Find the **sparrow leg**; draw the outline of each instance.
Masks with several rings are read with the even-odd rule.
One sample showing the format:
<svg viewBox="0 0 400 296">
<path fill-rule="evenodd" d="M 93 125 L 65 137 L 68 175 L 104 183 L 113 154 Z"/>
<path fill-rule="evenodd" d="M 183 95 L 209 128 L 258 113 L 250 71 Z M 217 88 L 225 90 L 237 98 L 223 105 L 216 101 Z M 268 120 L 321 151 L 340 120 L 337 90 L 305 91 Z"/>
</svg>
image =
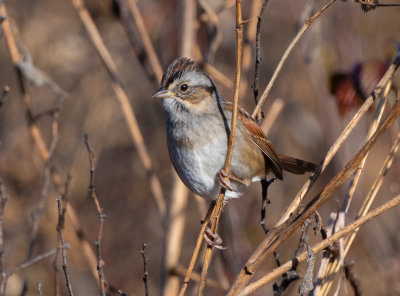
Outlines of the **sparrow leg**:
<svg viewBox="0 0 400 296">
<path fill-rule="evenodd" d="M 266 211 L 266 204 L 269 203 L 270 203 L 270 201 L 267 196 L 267 191 L 270 185 L 275 181 L 276 177 L 271 178 L 273 179 L 267 181 L 265 177 L 261 180 L 262 190 L 262 201 L 261 216 L 260 223 L 266 235 L 269 231 L 269 230 L 265 223 Z"/>
<path fill-rule="evenodd" d="M 212 223 L 211 219 L 210 221 L 205 229 L 203 236 L 205 240 L 210 247 L 214 247 L 220 250 L 223 250 L 227 248 L 225 247 L 223 247 L 222 244 L 222 240 L 220 236 L 216 233 L 213 233 L 210 227 Z"/>
</svg>

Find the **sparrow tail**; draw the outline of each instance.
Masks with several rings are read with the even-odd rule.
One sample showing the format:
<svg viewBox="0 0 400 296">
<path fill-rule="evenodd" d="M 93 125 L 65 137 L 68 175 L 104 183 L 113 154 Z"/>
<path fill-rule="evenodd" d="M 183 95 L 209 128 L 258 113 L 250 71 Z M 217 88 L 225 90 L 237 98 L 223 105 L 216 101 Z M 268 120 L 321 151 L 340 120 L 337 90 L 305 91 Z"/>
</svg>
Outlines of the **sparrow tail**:
<svg viewBox="0 0 400 296">
<path fill-rule="evenodd" d="M 294 174 L 303 174 L 307 172 L 313 172 L 318 166 L 315 164 L 305 161 L 291 157 L 282 155 L 279 155 L 279 161 L 280 159 L 282 169 Z"/>
</svg>

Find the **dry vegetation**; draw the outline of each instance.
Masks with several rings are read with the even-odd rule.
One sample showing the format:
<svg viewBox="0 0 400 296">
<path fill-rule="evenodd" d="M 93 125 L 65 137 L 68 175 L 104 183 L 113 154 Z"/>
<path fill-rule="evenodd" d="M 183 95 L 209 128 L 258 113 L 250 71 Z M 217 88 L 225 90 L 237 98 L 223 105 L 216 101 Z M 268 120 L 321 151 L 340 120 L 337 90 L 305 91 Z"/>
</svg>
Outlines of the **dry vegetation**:
<svg viewBox="0 0 400 296">
<path fill-rule="evenodd" d="M 0 295 L 178 295 L 185 277 L 192 278 L 179 294 L 230 295 L 335 295 L 400 295 L 400 210 L 399 120 L 400 107 L 397 98 L 400 28 L 399 7 L 382 5 L 374 9 L 361 1 L 249 1 L 236 1 L 68 0 L 0 0 Z M 310 177 L 286 174 L 283 181 L 275 181 L 269 188 L 265 223 L 268 233 L 260 226 L 261 186 L 253 183 L 242 199 L 229 201 L 213 221 L 227 249 L 222 251 L 204 247 L 199 231 L 209 203 L 189 193 L 174 173 L 167 151 L 163 110 L 150 96 L 158 87 L 163 68 L 177 56 L 188 56 L 197 60 L 215 80 L 222 95 L 229 99 L 237 97 L 241 106 L 258 116 L 254 97 L 261 98 L 265 119 L 260 123 L 279 152 L 321 164 L 321 168 Z M 356 65 L 362 65 L 361 87 L 366 97 L 348 102 L 349 96 L 360 95 L 349 75 L 341 86 L 335 96 L 329 92 L 332 74 L 355 74 Z M 187 271 L 198 238 L 198 256 L 191 276 Z"/>
</svg>

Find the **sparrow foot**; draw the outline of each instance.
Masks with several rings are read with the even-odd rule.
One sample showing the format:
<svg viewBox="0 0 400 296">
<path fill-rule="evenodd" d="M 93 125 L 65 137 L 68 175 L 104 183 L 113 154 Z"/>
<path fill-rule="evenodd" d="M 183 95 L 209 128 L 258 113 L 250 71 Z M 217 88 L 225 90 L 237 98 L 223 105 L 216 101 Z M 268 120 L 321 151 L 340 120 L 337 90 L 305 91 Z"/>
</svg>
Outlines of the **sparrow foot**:
<svg viewBox="0 0 400 296">
<path fill-rule="evenodd" d="M 205 240 L 210 247 L 212 247 L 216 248 L 220 250 L 224 250 L 228 248 L 222 246 L 222 240 L 220 236 L 216 233 L 213 233 L 210 227 L 211 225 L 211 221 L 210 221 L 205 229 L 203 236 Z"/>
<path fill-rule="evenodd" d="M 221 188 L 224 188 L 225 190 L 234 191 L 231 185 L 229 180 L 230 178 L 229 174 L 226 173 L 224 169 L 221 169 L 219 173 L 219 180 Z M 229 179 L 226 179 L 227 178 Z"/>
</svg>

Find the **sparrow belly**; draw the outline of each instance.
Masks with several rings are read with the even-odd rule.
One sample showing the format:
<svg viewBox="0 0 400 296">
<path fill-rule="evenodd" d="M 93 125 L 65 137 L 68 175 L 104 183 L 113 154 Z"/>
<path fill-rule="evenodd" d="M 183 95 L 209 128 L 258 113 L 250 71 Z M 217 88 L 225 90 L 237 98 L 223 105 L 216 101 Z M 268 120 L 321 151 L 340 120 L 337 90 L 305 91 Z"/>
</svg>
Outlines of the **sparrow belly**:
<svg viewBox="0 0 400 296">
<path fill-rule="evenodd" d="M 207 140 L 199 141 L 200 140 L 192 141 L 189 138 L 185 139 L 177 139 L 173 137 L 168 137 L 168 147 L 171 159 L 176 171 L 184 183 L 191 191 L 200 196 L 211 199 L 215 199 L 217 197 L 219 190 L 219 184 L 217 175 L 224 164 L 224 158 L 227 152 L 223 149 L 214 149 L 220 145 L 226 145 L 226 143 L 221 143 L 220 139 L 216 138 Z"/>
</svg>

